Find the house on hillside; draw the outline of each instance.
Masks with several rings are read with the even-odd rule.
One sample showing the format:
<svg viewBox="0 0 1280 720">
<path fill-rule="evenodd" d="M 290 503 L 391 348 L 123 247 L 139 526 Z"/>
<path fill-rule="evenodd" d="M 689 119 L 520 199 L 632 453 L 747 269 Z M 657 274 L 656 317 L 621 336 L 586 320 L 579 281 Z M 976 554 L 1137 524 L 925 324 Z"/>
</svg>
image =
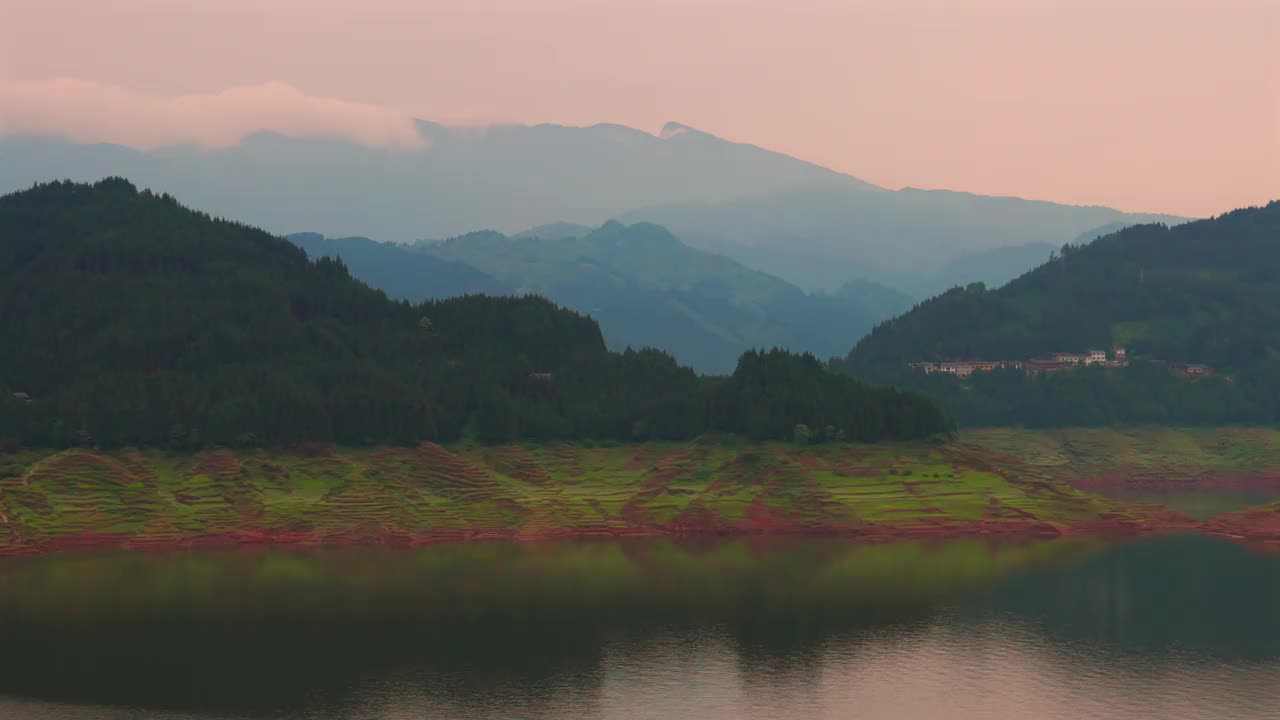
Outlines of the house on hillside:
<svg viewBox="0 0 1280 720">
<path fill-rule="evenodd" d="M 1029 360 L 1023 363 L 1023 367 L 1028 374 L 1049 373 L 1060 372 L 1069 369 L 1072 365 L 1057 360 L 1056 357 L 1050 359 L 1042 358 L 1037 358 Z"/>
<path fill-rule="evenodd" d="M 970 361 L 945 361 L 938 363 L 925 361 L 909 363 L 910 368 L 923 371 L 927 374 L 937 372 L 941 372 L 962 377 L 969 377 L 975 372 L 990 372 L 1002 368 L 1023 369 L 1023 362 L 1016 360 L 974 360 Z"/>
<path fill-rule="evenodd" d="M 1168 368 L 1172 371 L 1187 377 L 1203 377 L 1213 374 L 1212 368 L 1208 365 L 1196 363 L 1190 363 L 1172 362 L 1168 364 Z"/>
<path fill-rule="evenodd" d="M 987 361 L 975 361 L 976 369 L 985 372 L 990 372 L 999 369 L 1023 369 L 1023 361 L 1017 360 L 1003 360 Z"/>
<path fill-rule="evenodd" d="M 1085 362 L 1088 356 L 1080 353 L 1059 352 L 1053 354 L 1052 358 L 1055 362 L 1067 365 L 1077 365 Z"/>
<path fill-rule="evenodd" d="M 1086 365 L 1105 364 L 1108 362 L 1108 356 L 1106 350 L 1089 350 L 1084 361 Z"/>
</svg>

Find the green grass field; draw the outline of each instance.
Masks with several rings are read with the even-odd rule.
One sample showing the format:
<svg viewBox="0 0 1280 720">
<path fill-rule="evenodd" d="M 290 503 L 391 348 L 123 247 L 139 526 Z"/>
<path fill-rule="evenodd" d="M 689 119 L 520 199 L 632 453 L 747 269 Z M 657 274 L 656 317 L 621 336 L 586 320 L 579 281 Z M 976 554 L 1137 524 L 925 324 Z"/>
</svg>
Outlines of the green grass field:
<svg viewBox="0 0 1280 720">
<path fill-rule="evenodd" d="M 1220 479 L 1280 479 L 1280 430 L 1254 427 L 1242 428 L 1164 428 L 1070 429 L 1035 431 L 1012 429 L 986 429 L 966 430 L 960 434 L 960 443 L 992 456 L 1003 456 L 1018 464 L 1024 464 L 1062 480 L 1116 477 L 1126 479 L 1135 485 L 1152 482 L 1193 486 L 1198 482 Z"/>
<path fill-rule="evenodd" d="M 987 435 L 985 447 L 970 437 L 953 444 L 795 446 L 726 441 L 603 447 L 552 445 L 382 447 L 369 449 L 313 448 L 306 451 L 209 451 L 181 455 L 157 450 L 26 452 L 0 456 L 0 553 L 79 544 L 162 545 L 198 540 L 341 542 L 460 540 L 481 537 L 537 538 L 571 535 L 721 533 L 773 531 L 874 533 L 894 528 L 936 529 L 1021 524 L 1067 527 L 1114 519 L 1141 521 L 1144 509 L 1084 494 L 1057 480 L 1061 447 L 1042 438 Z M 1011 445 L 1035 448 L 1035 455 L 1023 461 L 1012 457 Z"/>
</svg>

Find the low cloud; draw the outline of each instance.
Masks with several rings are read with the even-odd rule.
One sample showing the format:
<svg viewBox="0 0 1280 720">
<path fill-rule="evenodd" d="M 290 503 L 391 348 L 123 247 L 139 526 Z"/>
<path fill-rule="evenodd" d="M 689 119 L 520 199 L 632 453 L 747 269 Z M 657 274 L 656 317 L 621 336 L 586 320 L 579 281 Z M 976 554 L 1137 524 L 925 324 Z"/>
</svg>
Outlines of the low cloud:
<svg viewBox="0 0 1280 720">
<path fill-rule="evenodd" d="M 196 94 L 167 97 L 145 95 L 128 88 L 74 79 L 61 79 L 34 83 L 0 81 L 0 134 L 35 134 L 67 138 L 79 142 L 110 142 L 140 149 L 179 144 L 193 144 L 208 149 L 230 147 L 257 131 L 271 131 L 298 138 L 341 138 L 366 146 L 421 151 L 428 145 L 409 115 L 382 107 L 308 95 L 285 83 L 271 83 L 231 88 L 215 94 Z"/>
</svg>

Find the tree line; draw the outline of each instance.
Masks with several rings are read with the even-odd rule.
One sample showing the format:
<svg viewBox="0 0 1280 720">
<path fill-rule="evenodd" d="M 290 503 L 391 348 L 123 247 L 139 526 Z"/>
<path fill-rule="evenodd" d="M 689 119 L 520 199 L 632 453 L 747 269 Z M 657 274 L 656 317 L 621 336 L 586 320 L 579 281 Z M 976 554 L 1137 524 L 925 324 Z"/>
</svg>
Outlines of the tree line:
<svg viewBox="0 0 1280 720">
<path fill-rule="evenodd" d="M 1263 207 L 1241 209 L 1215 218 L 1172 227 L 1149 225 L 1132 227 L 1082 245 L 1066 246 L 1047 263 L 994 291 L 978 284 L 952 289 L 877 327 L 834 367 L 870 380 L 917 390 L 937 399 L 961 424 L 1050 426 L 1054 425 L 1280 423 L 1280 204 L 1280 200 Z M 1124 347 L 1133 361 L 1125 368 L 1091 368 L 1034 377 L 1015 371 L 977 373 L 965 379 L 910 371 L 908 362 L 949 359 L 1022 360 L 1054 352 Z M 1217 376 L 1190 381 L 1166 370 L 1157 361 L 1203 363 L 1215 369 Z"/>
<path fill-rule="evenodd" d="M 608 352 L 596 321 L 537 297 L 470 296 L 416 304 L 396 301 L 354 279 L 339 259 L 308 260 L 303 250 L 263 231 L 187 209 L 170 196 L 139 190 L 121 178 L 92 184 L 50 183 L 0 199 L 0 330 L 8 350 L 0 355 L 0 446 L 138 445 L 190 449 L 211 445 L 245 446 L 316 442 L 341 444 L 538 440 L 682 440 L 710 432 L 734 432 L 760 439 L 793 438 L 797 425 L 832 429 L 832 440 L 920 439 L 951 431 L 951 420 L 935 404 L 914 393 L 878 388 L 828 371 L 815 358 L 778 351 L 748 353 L 730 377 L 702 377 L 655 349 Z"/>
</svg>

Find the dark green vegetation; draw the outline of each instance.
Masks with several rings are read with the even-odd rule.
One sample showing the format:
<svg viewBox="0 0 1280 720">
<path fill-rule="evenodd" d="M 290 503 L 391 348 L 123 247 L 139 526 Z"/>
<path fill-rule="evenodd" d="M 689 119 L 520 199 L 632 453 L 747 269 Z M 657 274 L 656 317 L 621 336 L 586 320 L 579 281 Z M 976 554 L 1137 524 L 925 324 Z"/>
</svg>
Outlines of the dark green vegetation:
<svg viewBox="0 0 1280 720">
<path fill-rule="evenodd" d="M 316 445 L 294 450 L 208 450 L 192 454 L 158 450 L 23 452 L 0 455 L 0 554 L 83 545 L 170 546 L 191 541 L 301 543 L 431 542 L 449 540 L 599 535 L 789 532 L 854 534 L 866 537 L 947 536 L 968 532 L 1050 535 L 1093 528 L 1141 530 L 1154 515 L 1150 509 L 1095 497 L 1050 480 L 1034 467 L 965 446 L 918 444 L 859 445 L 840 443 L 801 447 L 793 444 L 701 441 L 696 443 L 592 447 L 558 444 L 442 446 L 427 442 L 413 448 L 340 449 Z"/>
<path fill-rule="evenodd" d="M 1092 426 L 1114 424 L 1280 423 L 1280 211 L 1280 201 L 1264 207 L 1239 210 L 1216 218 L 1170 228 L 1158 225 L 1133 227 L 1080 246 L 1065 246 L 1055 259 L 995 291 L 978 285 L 953 290 L 921 304 L 906 315 L 880 325 L 851 351 L 841 367 L 861 376 L 923 390 L 942 401 L 964 425 Z M 910 361 L 950 359 L 1024 359 L 1050 352 L 1124 347 L 1134 361 L 1125 368 L 1092 368 L 1036 378 L 1012 371 L 975 374 L 970 380 L 917 373 L 906 367 Z M 1149 360 L 1202 363 L 1212 366 L 1218 375 L 1191 382 Z"/>
<path fill-rule="evenodd" d="M 468 297 L 419 305 L 394 301 L 352 278 L 339 260 L 309 261 L 302 249 L 265 232 L 189 210 L 169 196 L 138 191 L 124 179 L 108 179 L 93 185 L 54 183 L 0 199 L 0 333 L 7 351 L 0 355 L 0 436 L 7 445 L 116 447 L 130 445 L 182 448 L 313 441 L 349 444 L 449 441 L 471 436 L 488 443 L 516 439 L 688 439 L 709 431 L 741 432 L 755 438 L 791 438 L 797 424 L 836 430 L 831 434 L 853 440 L 926 437 L 950 430 L 950 421 L 931 403 L 913 394 L 872 387 L 826 371 L 813 358 L 777 352 L 752 357 L 731 379 L 701 378 L 660 351 L 607 352 L 596 322 L 537 297 Z M 760 379 L 761 360 L 777 375 Z"/>
<path fill-rule="evenodd" d="M 514 239 L 494 232 L 473 233 L 441 243 L 418 245 L 420 250 L 448 261 L 470 265 L 513 288 L 537 293 L 598 320 L 610 348 L 653 347 L 665 350 L 701 372 L 730 373 L 741 353 L 752 348 L 782 347 L 827 358 L 847 351 L 848 338 L 861 336 L 886 314 L 879 298 L 857 294 L 808 294 L 780 278 L 745 267 L 731 259 L 691 248 L 660 226 L 645 223 L 628 226 L 613 221 L 585 234 L 565 225 L 548 227 Z M 352 264 L 353 274 L 389 292 L 393 290 Z"/>
</svg>

